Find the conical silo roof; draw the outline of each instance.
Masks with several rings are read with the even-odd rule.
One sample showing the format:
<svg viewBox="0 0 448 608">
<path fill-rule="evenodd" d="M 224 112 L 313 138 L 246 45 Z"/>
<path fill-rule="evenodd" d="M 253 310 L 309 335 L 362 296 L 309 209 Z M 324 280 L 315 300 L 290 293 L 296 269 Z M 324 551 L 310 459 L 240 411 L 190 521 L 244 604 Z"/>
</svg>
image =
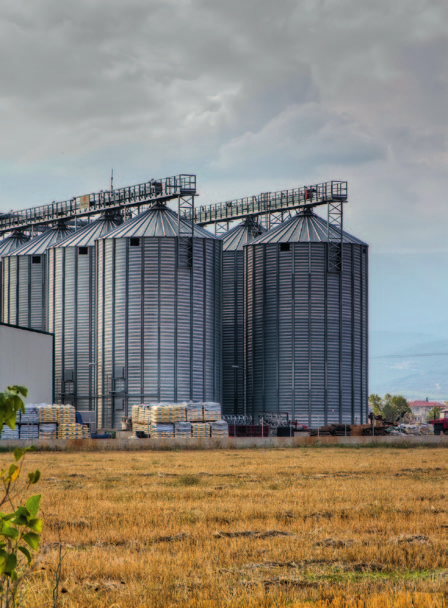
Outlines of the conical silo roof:
<svg viewBox="0 0 448 608">
<path fill-rule="evenodd" d="M 73 229 L 68 228 L 66 225 L 61 225 L 47 230 L 40 235 L 33 238 L 28 242 L 8 255 L 14 256 L 31 255 L 42 255 L 49 247 L 65 238 L 73 233 Z"/>
<path fill-rule="evenodd" d="M 126 222 L 102 238 L 146 237 L 177 237 L 179 233 L 178 226 L 178 214 L 163 204 L 156 203 L 149 209 L 143 212 L 134 218 Z M 217 239 L 217 237 L 202 227 L 194 225 L 194 237 L 198 238 Z M 187 220 L 181 220 L 182 230 L 186 233 L 191 232 L 191 222 Z"/>
<path fill-rule="evenodd" d="M 71 234 L 66 238 L 52 246 L 55 247 L 73 247 L 71 246 L 82 247 L 93 246 L 96 240 L 100 238 L 113 230 L 122 223 L 122 218 L 117 216 L 106 216 L 98 219 L 72 234 Z"/>
<path fill-rule="evenodd" d="M 252 242 L 253 244 L 266 243 L 289 243 L 328 242 L 328 222 L 308 209 L 306 209 L 295 216 L 284 222 L 279 226 L 267 232 Z M 366 245 L 363 241 L 343 231 L 343 237 L 342 242 L 346 243 Z M 330 227 L 330 234 L 335 238 L 339 238 L 339 230 Z"/>
<path fill-rule="evenodd" d="M 266 232 L 265 228 L 263 227 L 250 216 L 241 223 L 223 235 L 222 239 L 223 243 L 223 251 L 235 251 L 237 250 L 242 251 L 244 245 L 248 244 L 261 235 Z"/>
<path fill-rule="evenodd" d="M 16 232 L 11 235 L 7 237 L 0 241 L 0 258 L 4 256 L 9 254 L 16 249 L 24 245 L 30 238 L 21 232 Z"/>
</svg>

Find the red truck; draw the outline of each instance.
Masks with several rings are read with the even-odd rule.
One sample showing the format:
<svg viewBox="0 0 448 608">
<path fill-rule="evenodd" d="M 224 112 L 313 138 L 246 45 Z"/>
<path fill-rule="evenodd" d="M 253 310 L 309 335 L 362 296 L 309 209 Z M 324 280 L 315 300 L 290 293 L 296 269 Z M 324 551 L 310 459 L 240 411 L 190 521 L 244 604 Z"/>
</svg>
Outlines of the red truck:
<svg viewBox="0 0 448 608">
<path fill-rule="evenodd" d="M 440 411 L 440 416 L 438 419 L 429 421 L 429 425 L 430 424 L 434 425 L 434 435 L 438 435 L 443 434 L 448 435 L 448 409 Z"/>
</svg>

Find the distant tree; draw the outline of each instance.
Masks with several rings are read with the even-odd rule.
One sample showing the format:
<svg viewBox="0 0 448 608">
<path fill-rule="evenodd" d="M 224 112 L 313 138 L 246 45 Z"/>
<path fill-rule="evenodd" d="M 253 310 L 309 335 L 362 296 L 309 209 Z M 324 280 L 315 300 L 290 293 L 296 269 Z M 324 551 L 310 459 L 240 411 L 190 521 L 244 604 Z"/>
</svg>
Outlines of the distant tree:
<svg viewBox="0 0 448 608">
<path fill-rule="evenodd" d="M 428 415 L 428 421 L 433 420 L 439 419 L 441 411 L 442 411 L 442 407 L 438 406 L 435 406 L 429 410 Z"/>
<path fill-rule="evenodd" d="M 412 412 L 408 402 L 403 396 L 399 395 L 392 396 L 387 394 L 384 399 L 384 404 L 382 408 L 382 414 L 385 419 L 389 421 L 395 421 L 401 416 L 405 414 L 411 414 Z"/>
<path fill-rule="evenodd" d="M 371 407 L 374 413 L 377 415 L 381 414 L 382 399 L 381 398 L 378 394 L 371 394 L 369 397 L 369 404 Z"/>
<path fill-rule="evenodd" d="M 382 398 L 375 394 L 369 396 L 369 403 L 376 415 L 382 415 L 387 421 L 395 422 L 400 415 L 412 413 L 408 402 L 402 395 L 394 395 L 387 394 Z"/>
</svg>

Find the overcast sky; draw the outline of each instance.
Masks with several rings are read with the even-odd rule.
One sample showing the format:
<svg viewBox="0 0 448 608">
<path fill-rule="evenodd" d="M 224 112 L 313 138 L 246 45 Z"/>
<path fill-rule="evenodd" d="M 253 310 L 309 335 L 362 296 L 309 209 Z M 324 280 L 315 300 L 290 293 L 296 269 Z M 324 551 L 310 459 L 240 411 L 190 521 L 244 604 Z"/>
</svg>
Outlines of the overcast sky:
<svg viewBox="0 0 448 608">
<path fill-rule="evenodd" d="M 345 179 L 350 181 L 350 201 L 345 210 L 345 228 L 370 243 L 372 254 L 390 254 L 392 259 L 410 252 L 446 256 L 448 272 L 447 210 L 448 4 L 445 0 L 275 0 L 78 0 L 69 3 L 58 0 L 0 0 L 0 113 L 2 144 L 0 151 L 0 210 L 15 209 L 65 198 L 107 187 L 112 166 L 119 186 L 183 172 L 197 173 L 201 204 L 331 179 Z M 432 285 L 431 299 L 448 298 L 447 272 L 438 285 Z M 413 275 L 410 262 L 405 306 L 411 306 L 412 282 L 419 291 L 419 274 Z M 381 283 L 376 279 L 375 291 L 381 291 Z"/>
</svg>

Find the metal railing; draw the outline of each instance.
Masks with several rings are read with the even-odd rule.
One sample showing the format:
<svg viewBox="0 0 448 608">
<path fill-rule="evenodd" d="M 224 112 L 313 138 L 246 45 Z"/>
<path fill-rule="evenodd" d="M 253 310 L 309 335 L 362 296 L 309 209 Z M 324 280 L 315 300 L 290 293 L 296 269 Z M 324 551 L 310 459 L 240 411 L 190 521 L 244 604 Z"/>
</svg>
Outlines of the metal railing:
<svg viewBox="0 0 448 608">
<path fill-rule="evenodd" d="M 348 197 L 348 181 L 330 181 L 314 185 L 294 189 L 262 193 L 256 196 L 247 197 L 210 205 L 196 207 L 194 215 L 195 224 L 202 225 L 240 219 L 250 215 L 263 215 L 282 210 L 289 210 L 301 207 L 311 207 L 330 203 L 345 202 Z"/>
<path fill-rule="evenodd" d="M 92 215 L 105 210 L 138 205 L 160 200 L 169 200 L 177 197 L 196 194 L 196 176 L 189 174 L 182 174 L 160 179 L 154 179 L 138 185 L 103 191 L 75 197 L 68 200 L 8 213 L 0 214 L 0 234 L 16 229 L 24 230 L 33 226 L 47 224 L 59 221 L 66 221 L 78 217 Z"/>
</svg>

